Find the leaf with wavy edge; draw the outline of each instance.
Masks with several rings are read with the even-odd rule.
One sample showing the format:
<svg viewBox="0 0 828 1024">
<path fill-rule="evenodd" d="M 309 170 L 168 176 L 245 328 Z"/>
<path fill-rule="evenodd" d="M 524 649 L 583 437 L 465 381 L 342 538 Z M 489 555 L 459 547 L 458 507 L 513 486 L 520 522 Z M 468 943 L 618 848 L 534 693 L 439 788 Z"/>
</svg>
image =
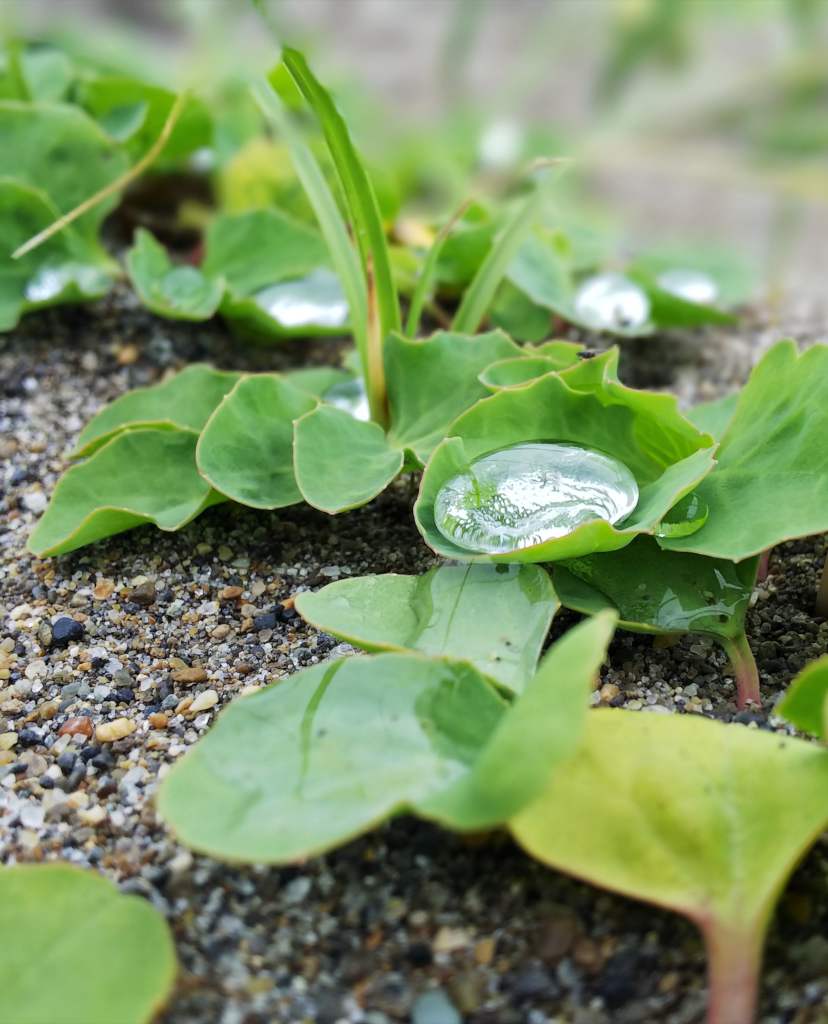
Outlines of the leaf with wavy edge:
<svg viewBox="0 0 828 1024">
<path fill-rule="evenodd" d="M 29 550 L 40 557 L 65 553 L 105 537 L 149 522 L 166 531 L 178 530 L 210 505 L 223 500 L 198 473 L 195 462 L 197 433 L 172 428 L 167 430 L 145 429 L 128 430 L 116 435 L 85 460 L 69 468 L 58 481 L 48 507 L 38 522 L 28 541 Z"/>
<path fill-rule="evenodd" d="M 755 368 L 738 398 L 736 409 L 720 442 L 715 470 L 698 486 L 699 497 L 710 507 L 706 525 L 690 536 L 660 539 L 661 547 L 740 561 L 787 540 L 828 531 L 828 374 L 828 345 L 816 345 L 799 355 L 794 341 L 782 341 L 770 349 Z"/>
<path fill-rule="evenodd" d="M 90 420 L 79 435 L 73 455 L 77 457 L 89 455 L 120 431 L 141 426 L 159 429 L 186 429 L 198 432 L 203 428 L 213 410 L 241 377 L 240 373 L 215 370 L 205 364 L 192 364 L 168 379 L 157 384 L 128 391 L 105 406 Z"/>
<path fill-rule="evenodd" d="M 710 984 L 710 1024 L 750 1024 L 754 1019 L 763 940 L 774 905 L 795 864 L 828 823 L 828 754 L 817 746 L 784 736 L 689 716 L 663 716 L 601 708 L 588 715 L 585 741 L 571 759 L 556 768 L 542 796 L 519 812 L 509 824 L 516 839 L 531 855 L 552 867 L 611 890 L 669 908 L 692 919 L 703 932 L 708 948 Z"/>
<path fill-rule="evenodd" d="M 300 501 L 302 496 L 296 482 L 293 463 L 294 421 L 316 407 L 318 403 L 313 396 L 291 384 L 278 374 L 263 374 L 241 378 L 214 409 L 199 438 L 196 454 L 198 470 L 209 483 L 227 497 L 255 508 L 270 509 L 284 507 Z"/>
<path fill-rule="evenodd" d="M 176 973 L 175 951 L 170 931 L 162 915 L 145 898 L 121 894 L 114 884 L 94 872 L 61 863 L 0 867 L 0 930 L 15 941 L 7 943 L 0 966 L 3 1018 L 16 1024 L 112 1024 L 115 1006 L 119 1024 L 148 1024 L 171 995 Z"/>
<path fill-rule="evenodd" d="M 392 814 L 409 811 L 462 830 L 475 830 L 504 821 L 542 790 L 555 766 L 576 748 L 587 712 L 588 695 L 612 633 L 614 618 L 609 614 L 578 626 L 552 648 L 524 692 L 510 709 L 491 684 L 468 663 L 411 654 L 383 654 L 328 662 L 302 671 L 251 696 L 238 699 L 222 714 L 213 729 L 174 766 L 161 787 L 157 806 L 162 817 L 185 844 L 227 860 L 260 863 L 288 863 L 326 851 L 372 828 Z"/>
<path fill-rule="evenodd" d="M 453 423 L 449 435 L 434 451 L 425 469 L 415 510 L 417 525 L 428 545 L 440 555 L 470 561 L 551 561 L 621 548 L 640 533 L 652 533 L 664 515 L 708 474 L 714 462 L 713 441 L 682 417 L 672 396 L 630 390 L 613 379 L 615 354 L 609 353 L 567 370 L 546 375 L 525 386 L 502 390 L 476 404 Z M 439 490 L 452 476 L 465 471 L 476 458 L 514 444 L 542 440 L 574 443 L 606 452 L 623 462 L 638 480 L 640 495 L 636 509 L 618 527 L 600 519 L 584 524 L 568 535 L 502 555 L 477 555 L 441 536 L 434 521 L 434 504 Z"/>
<path fill-rule="evenodd" d="M 336 581 L 317 591 L 299 593 L 295 603 L 296 610 L 315 627 L 369 651 L 414 651 L 470 661 L 478 670 L 513 692 L 519 692 L 534 672 L 553 617 L 560 604 L 547 572 L 539 566 L 444 565 L 430 570 L 421 576 L 386 574 Z"/>
<path fill-rule="evenodd" d="M 782 699 L 775 708 L 775 713 L 789 721 L 798 729 L 816 736 L 824 742 L 828 741 L 828 654 L 808 664 L 794 679 Z"/>
</svg>

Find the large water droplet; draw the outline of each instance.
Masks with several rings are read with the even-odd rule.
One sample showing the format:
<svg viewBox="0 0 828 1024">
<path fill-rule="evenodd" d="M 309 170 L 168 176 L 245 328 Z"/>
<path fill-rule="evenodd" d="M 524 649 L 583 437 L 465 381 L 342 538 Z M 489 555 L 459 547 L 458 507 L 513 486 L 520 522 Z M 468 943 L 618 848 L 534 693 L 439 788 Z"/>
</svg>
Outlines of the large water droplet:
<svg viewBox="0 0 828 1024">
<path fill-rule="evenodd" d="M 366 390 L 363 378 L 356 377 L 350 380 L 335 384 L 324 393 L 322 397 L 324 401 L 338 408 L 347 412 L 356 420 L 365 421 L 370 420 L 370 409 Z"/>
<path fill-rule="evenodd" d="M 664 271 L 657 276 L 657 284 L 665 291 L 688 302 L 709 305 L 715 303 L 719 296 L 718 286 L 712 277 L 703 272 L 690 269 L 677 268 Z"/>
<path fill-rule="evenodd" d="M 256 303 L 283 326 L 287 328 L 314 327 L 335 328 L 346 325 L 348 314 L 348 306 L 337 275 L 325 268 L 318 268 L 301 278 L 287 280 L 264 288 L 254 296 Z"/>
<path fill-rule="evenodd" d="M 638 332 L 647 324 L 650 313 L 649 299 L 643 289 L 633 281 L 621 274 L 611 272 L 592 276 L 584 281 L 575 294 L 574 306 L 577 317 L 587 326 L 595 330 L 608 331 L 619 334 L 633 334 Z"/>
<path fill-rule="evenodd" d="M 441 534 L 454 543 L 470 551 L 488 554 L 505 554 L 567 535 L 583 523 L 598 519 L 614 524 L 632 512 L 638 502 L 638 488 L 635 478 L 624 464 L 604 453 L 570 444 L 556 443 L 522 443 L 487 455 L 473 462 L 469 470 L 452 478 L 441 487 L 435 502 L 435 523 Z"/>
</svg>

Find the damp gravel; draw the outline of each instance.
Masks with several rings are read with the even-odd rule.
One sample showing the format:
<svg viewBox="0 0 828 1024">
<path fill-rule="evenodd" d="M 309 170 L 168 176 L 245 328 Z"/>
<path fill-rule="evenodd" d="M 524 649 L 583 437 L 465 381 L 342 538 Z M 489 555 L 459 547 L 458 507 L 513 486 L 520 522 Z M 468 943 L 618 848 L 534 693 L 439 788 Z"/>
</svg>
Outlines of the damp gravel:
<svg viewBox="0 0 828 1024">
<path fill-rule="evenodd" d="M 122 292 L 90 308 L 39 313 L 0 341 L 0 843 L 6 864 L 61 859 L 98 870 L 157 906 L 171 921 L 181 965 L 177 988 L 161 1024 L 242 1024 L 363 1022 L 367 1024 L 628 1024 L 658 1021 L 687 1024 L 703 1019 L 704 955 L 694 928 L 677 917 L 585 886 L 533 863 L 500 833 L 465 840 L 405 817 L 336 852 L 287 869 L 230 867 L 186 851 L 157 822 L 152 803 L 158 781 L 236 695 L 350 649 L 300 622 L 289 600 L 300 590 L 371 572 L 421 572 L 433 562 L 411 519 L 412 481 L 403 480 L 366 508 L 333 518 L 302 507 L 268 514 L 226 505 L 213 508 L 177 535 L 142 528 L 57 560 L 37 561 L 24 545 L 82 425 L 103 402 L 194 360 L 209 360 L 224 368 L 264 369 L 329 358 L 336 344 L 244 350 L 215 327 L 170 324 L 153 319 Z M 733 680 L 721 651 L 697 636 L 663 648 L 645 637 L 620 633 L 613 643 L 594 701 L 654 712 L 698 713 L 763 729 L 775 726 L 767 711 L 799 668 L 828 650 L 828 624 L 812 613 L 825 538 L 786 543 L 772 556 L 769 575 L 754 596 L 747 623 L 767 702 L 764 713 L 735 713 Z M 828 848 L 823 840 L 808 856 L 785 892 L 769 942 L 761 1005 L 763 1024 L 814 1024 L 828 1020 Z M 807 343 L 825 320 L 807 305 L 775 325 L 750 314 L 738 330 L 625 343 L 621 377 L 638 386 L 672 388 L 683 402 L 711 398 L 741 384 L 759 352 L 784 332 Z M 560 634 L 575 618 L 562 613 L 552 631 Z"/>
</svg>

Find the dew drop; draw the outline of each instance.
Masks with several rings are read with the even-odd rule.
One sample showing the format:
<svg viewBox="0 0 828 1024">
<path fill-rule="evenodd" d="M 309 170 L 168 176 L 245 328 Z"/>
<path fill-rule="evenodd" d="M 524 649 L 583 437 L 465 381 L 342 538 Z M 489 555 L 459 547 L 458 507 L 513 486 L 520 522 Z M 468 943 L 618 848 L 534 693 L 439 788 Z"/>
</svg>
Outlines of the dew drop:
<svg viewBox="0 0 828 1024">
<path fill-rule="evenodd" d="M 657 278 L 657 284 L 665 291 L 688 302 L 709 305 L 715 303 L 719 296 L 719 292 L 716 282 L 706 273 L 690 269 L 676 268 L 667 270 L 659 274 Z"/>
<path fill-rule="evenodd" d="M 346 325 L 348 314 L 348 306 L 337 275 L 325 268 L 317 268 L 304 277 L 283 281 L 262 289 L 254 297 L 257 304 L 285 328 L 313 327 L 336 328 Z"/>
<path fill-rule="evenodd" d="M 522 443 L 487 455 L 473 462 L 467 471 L 448 480 L 439 491 L 435 503 L 435 523 L 440 533 L 450 541 L 470 551 L 488 554 L 505 554 L 567 535 L 584 523 L 595 519 L 615 523 L 632 512 L 638 500 L 638 486 L 632 474 L 624 464 L 601 452 L 571 444 L 553 443 Z"/>
<path fill-rule="evenodd" d="M 621 334 L 635 334 L 647 325 L 650 313 L 650 303 L 645 291 L 633 281 L 621 274 L 610 272 L 590 277 L 583 282 L 575 294 L 574 306 L 577 317 L 589 328 Z"/>
<path fill-rule="evenodd" d="M 322 397 L 324 401 L 348 413 L 356 420 L 365 421 L 370 421 L 370 409 L 366 390 L 363 378 L 357 377 L 350 380 L 335 384 L 325 392 Z"/>
<path fill-rule="evenodd" d="M 688 536 L 698 531 L 706 523 L 709 513 L 709 505 L 695 492 L 691 492 L 682 499 L 665 515 L 656 528 L 655 535 L 662 538 L 672 538 Z"/>
<path fill-rule="evenodd" d="M 92 295 L 106 288 L 106 277 L 103 272 L 94 267 L 73 263 L 67 263 L 59 267 L 42 266 L 30 279 L 25 286 L 24 296 L 27 302 L 34 303 L 47 302 L 58 297 L 68 288 L 74 284 L 83 295 Z"/>
</svg>

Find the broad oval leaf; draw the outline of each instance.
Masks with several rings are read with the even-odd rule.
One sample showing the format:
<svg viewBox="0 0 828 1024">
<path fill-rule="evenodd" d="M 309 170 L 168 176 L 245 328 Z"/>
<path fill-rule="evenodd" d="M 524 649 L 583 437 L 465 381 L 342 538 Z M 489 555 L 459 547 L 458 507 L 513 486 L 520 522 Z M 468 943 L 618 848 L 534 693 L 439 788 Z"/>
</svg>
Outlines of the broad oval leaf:
<svg viewBox="0 0 828 1024">
<path fill-rule="evenodd" d="M 0 930 L 15 940 L 7 943 L 0 965 L 0 985 L 3 1020 L 21 1024 L 111 1024 L 117 1015 L 118 1024 L 148 1024 L 170 996 L 177 970 L 173 939 L 163 917 L 146 899 L 133 895 L 122 895 L 113 884 L 101 876 L 64 864 L 10 866 L 0 869 Z"/>
<path fill-rule="evenodd" d="M 120 147 L 83 111 L 76 107 L 61 104 L 31 103 L 6 100 L 0 102 L 0 176 L 11 176 L 44 191 L 60 213 L 67 213 L 115 179 L 127 169 L 127 159 Z M 73 229 L 90 243 L 97 245 L 98 227 L 118 200 L 114 195 L 99 203 L 74 222 Z"/>
<path fill-rule="evenodd" d="M 318 405 L 296 421 L 294 433 L 294 467 L 296 482 L 303 498 L 310 505 L 332 515 L 363 505 L 378 495 L 402 471 L 403 453 L 389 444 L 383 430 L 376 423 L 355 419 L 349 412 L 324 403 Z"/>
<path fill-rule="evenodd" d="M 117 434 L 90 457 L 67 470 L 57 483 L 48 506 L 29 538 L 28 547 L 37 556 L 62 554 L 106 537 L 150 522 L 162 530 L 177 531 L 211 504 L 222 499 L 197 472 L 195 461 L 197 435 L 189 431 L 176 430 L 134 429 Z"/>
<path fill-rule="evenodd" d="M 739 396 L 738 391 L 722 398 L 698 404 L 686 411 L 685 416 L 701 430 L 705 431 L 718 440 L 723 436 L 734 414 Z"/>
<path fill-rule="evenodd" d="M 182 320 L 201 321 L 209 319 L 216 312 L 224 292 L 223 280 L 210 278 L 193 265 L 173 265 L 165 248 L 146 230 L 139 228 L 132 248 L 127 252 L 126 263 L 132 283 L 145 306 L 160 316 Z"/>
<path fill-rule="evenodd" d="M 816 660 L 805 667 L 792 682 L 786 694 L 776 707 L 775 712 L 793 724 L 798 729 L 820 738 L 824 742 L 828 741 L 828 655 Z"/>
<path fill-rule="evenodd" d="M 615 352 L 557 373 L 550 373 L 523 387 L 504 389 L 478 403 L 454 422 L 447 437 L 434 451 L 424 472 L 415 511 L 418 527 L 431 548 L 443 556 L 473 561 L 550 561 L 621 548 L 641 533 L 653 533 L 660 519 L 712 469 L 714 449 L 711 440 L 680 415 L 674 397 L 627 389 L 614 378 Z M 589 521 L 565 536 L 500 555 L 476 555 L 441 536 L 434 521 L 434 505 L 439 490 L 452 476 L 466 471 L 475 458 L 524 441 L 569 442 L 607 453 L 619 460 L 634 474 L 640 490 L 637 508 L 616 527 L 603 520 Z"/>
<path fill-rule="evenodd" d="M 470 661 L 478 670 L 513 692 L 521 692 L 526 681 L 533 675 L 553 617 L 560 604 L 546 571 L 538 566 L 468 565 L 435 567 L 420 577 L 388 574 L 336 581 L 317 591 L 298 594 L 295 607 L 302 616 L 316 627 L 369 651 L 416 651 Z"/>
<path fill-rule="evenodd" d="M 367 830 L 396 812 L 412 811 L 458 829 L 479 829 L 503 822 L 542 790 L 557 763 L 575 749 L 583 727 L 589 692 L 611 636 L 614 616 L 608 615 L 585 622 L 551 649 L 524 693 L 510 710 L 487 680 L 468 663 L 411 654 L 383 654 L 329 662 L 305 670 L 254 695 L 238 699 L 220 717 L 215 727 L 171 771 L 159 791 L 158 811 L 185 844 L 231 861 L 285 863 L 320 853 Z"/>
<path fill-rule="evenodd" d="M 391 418 L 389 439 L 396 446 L 409 449 L 423 462 L 446 433 L 449 426 L 461 413 L 487 394 L 487 389 L 478 381 L 478 375 L 495 361 L 520 355 L 522 350 L 501 331 L 473 336 L 441 331 L 419 341 L 391 333 L 384 344 L 384 360 Z"/>
<path fill-rule="evenodd" d="M 317 401 L 313 396 L 289 383 L 277 373 L 242 377 L 213 411 L 199 438 L 196 457 L 199 471 L 211 485 L 231 499 L 255 508 L 272 509 L 288 506 L 301 500 L 293 469 L 293 421 L 316 407 Z"/>
<path fill-rule="evenodd" d="M 194 364 L 159 384 L 134 389 L 115 399 L 96 414 L 83 429 L 77 441 L 74 456 L 88 455 L 117 433 L 125 429 L 144 426 L 187 429 L 197 433 L 203 428 L 214 409 L 240 378 L 240 373 L 216 370 L 204 364 Z"/>
<path fill-rule="evenodd" d="M 542 796 L 515 816 L 509 825 L 518 842 L 537 860 L 600 886 L 675 910 L 691 918 L 705 934 L 710 960 L 711 1002 L 723 1016 L 714 1019 L 743 1022 L 752 1021 L 763 939 L 776 899 L 798 859 L 828 823 L 828 754 L 821 748 L 795 739 L 691 716 L 663 716 L 601 708 L 588 714 L 586 737 L 580 749 L 554 772 Z"/>
<path fill-rule="evenodd" d="M 662 547 L 740 561 L 789 539 L 828 531 L 828 475 L 825 471 L 828 430 L 828 345 L 816 345 L 799 355 L 794 341 L 782 341 L 771 349 L 757 365 L 738 398 L 736 409 L 721 439 L 714 471 L 698 486 L 699 495 L 709 506 L 708 520 L 698 532 L 686 537 L 660 539 Z"/>
</svg>

